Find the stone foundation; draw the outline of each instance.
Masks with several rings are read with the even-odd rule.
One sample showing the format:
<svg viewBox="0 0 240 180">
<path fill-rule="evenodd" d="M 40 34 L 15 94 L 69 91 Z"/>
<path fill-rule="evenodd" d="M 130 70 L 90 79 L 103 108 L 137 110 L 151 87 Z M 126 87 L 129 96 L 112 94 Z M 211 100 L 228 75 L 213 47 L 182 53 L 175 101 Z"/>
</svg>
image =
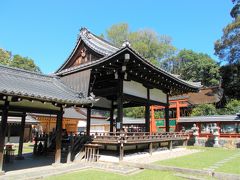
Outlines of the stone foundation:
<svg viewBox="0 0 240 180">
<path fill-rule="evenodd" d="M 219 138 L 219 145 L 220 147 L 235 148 L 240 148 L 240 138 Z M 214 142 L 213 137 L 208 138 L 204 137 L 200 137 L 199 136 L 198 141 L 199 146 L 212 147 L 214 147 Z M 188 145 L 192 145 L 194 144 L 194 140 L 193 137 L 188 140 Z"/>
</svg>

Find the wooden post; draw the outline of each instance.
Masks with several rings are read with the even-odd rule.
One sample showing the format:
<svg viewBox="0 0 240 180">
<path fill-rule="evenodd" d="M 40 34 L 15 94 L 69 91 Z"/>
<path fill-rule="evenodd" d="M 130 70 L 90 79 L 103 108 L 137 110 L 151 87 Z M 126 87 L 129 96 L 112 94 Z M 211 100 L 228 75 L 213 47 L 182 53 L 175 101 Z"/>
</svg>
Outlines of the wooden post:
<svg viewBox="0 0 240 180">
<path fill-rule="evenodd" d="M 122 129 L 123 123 L 123 78 L 121 76 L 123 75 L 119 75 L 119 89 L 117 101 L 117 122 L 115 123 L 120 123 L 120 127 L 117 127 L 118 132 L 119 131 Z"/>
<path fill-rule="evenodd" d="M 9 106 L 9 101 L 5 100 L 5 102 L 2 110 L 2 114 L 0 126 L 0 175 L 3 174 L 4 174 L 3 167 L 4 150 L 5 140 L 6 129 L 7 123 L 8 112 Z"/>
<path fill-rule="evenodd" d="M 60 107 L 60 111 L 57 115 L 56 128 L 56 144 L 55 159 L 55 164 L 57 164 L 61 163 L 61 149 L 62 133 L 62 127 L 63 113 L 63 109 L 64 108 Z"/>
<path fill-rule="evenodd" d="M 176 102 L 176 120 L 178 121 L 180 118 L 180 105 L 178 99 Z"/>
<path fill-rule="evenodd" d="M 145 130 L 146 132 L 150 132 L 150 105 L 149 101 L 150 97 L 150 91 L 148 87 L 147 90 L 147 102 L 145 108 Z"/>
<path fill-rule="evenodd" d="M 167 92 L 167 105 L 165 107 L 165 118 L 166 132 L 169 132 L 169 95 Z"/>
<path fill-rule="evenodd" d="M 29 141 L 32 142 L 32 125 L 30 125 L 29 128 Z"/>
<path fill-rule="evenodd" d="M 113 101 L 112 102 L 112 106 L 110 112 L 110 132 L 113 132 L 114 118 L 114 114 Z"/>
<path fill-rule="evenodd" d="M 87 119 L 86 132 L 87 135 L 90 136 L 90 132 L 91 118 L 91 109 L 89 106 L 87 109 Z"/>
<path fill-rule="evenodd" d="M 122 161 L 124 156 L 124 146 L 122 142 L 119 146 L 119 161 Z"/>
<path fill-rule="evenodd" d="M 168 144 L 168 149 L 171 150 L 172 150 L 172 141 L 169 141 Z"/>
<path fill-rule="evenodd" d="M 153 145 L 152 141 L 149 145 L 149 154 L 152 155 L 153 149 Z"/>
<path fill-rule="evenodd" d="M 7 125 L 8 129 L 7 135 L 8 134 L 7 142 L 10 143 L 11 131 L 11 125 L 9 124 Z"/>
<path fill-rule="evenodd" d="M 19 141 L 18 154 L 16 158 L 18 160 L 23 160 L 24 158 L 22 154 L 22 153 L 24 138 L 25 123 L 26 119 L 26 115 L 25 112 L 21 119 L 20 135 Z"/>
</svg>

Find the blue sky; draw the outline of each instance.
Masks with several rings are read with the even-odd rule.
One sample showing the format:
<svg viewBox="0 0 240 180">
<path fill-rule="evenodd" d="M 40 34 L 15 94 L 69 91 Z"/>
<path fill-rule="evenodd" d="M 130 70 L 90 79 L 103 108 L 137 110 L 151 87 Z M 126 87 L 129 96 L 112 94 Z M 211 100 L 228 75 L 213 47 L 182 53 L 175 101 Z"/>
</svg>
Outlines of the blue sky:
<svg viewBox="0 0 240 180">
<path fill-rule="evenodd" d="M 0 5 L 0 47 L 12 51 L 13 54 L 18 54 L 32 58 L 44 73 L 52 73 L 62 64 L 69 55 L 76 42 L 77 36 L 81 27 L 86 27 L 95 34 L 99 34 L 104 33 L 107 28 L 114 24 L 125 22 L 129 24 L 132 31 L 145 28 L 152 29 L 159 33 L 171 36 L 173 40 L 173 45 L 180 49 L 186 48 L 199 52 L 207 53 L 216 60 L 219 60 L 214 55 L 214 42 L 221 37 L 223 27 L 232 21 L 229 13 L 233 5 L 230 0 L 175 0 L 169 1 L 165 0 L 123 0 L 119 1 L 109 0 L 52 0 L 40 0 L 42 1 L 24 0 L 20 1 L 16 0 L 10 0 L 6 1 L 2 1 Z"/>
</svg>

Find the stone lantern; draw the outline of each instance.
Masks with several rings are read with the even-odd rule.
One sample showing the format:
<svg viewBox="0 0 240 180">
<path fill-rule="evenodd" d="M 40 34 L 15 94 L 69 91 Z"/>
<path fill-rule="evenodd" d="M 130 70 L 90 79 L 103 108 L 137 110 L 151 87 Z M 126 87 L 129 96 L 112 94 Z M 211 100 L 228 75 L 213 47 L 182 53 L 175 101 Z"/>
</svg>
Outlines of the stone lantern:
<svg viewBox="0 0 240 180">
<path fill-rule="evenodd" d="M 198 141 L 199 131 L 198 133 L 199 128 L 195 125 L 197 124 L 193 124 L 193 127 L 190 129 L 193 131 L 194 141 L 194 146 L 198 146 L 199 145 Z"/>
<path fill-rule="evenodd" d="M 213 147 L 219 147 L 220 146 L 219 143 L 219 135 L 220 137 L 219 130 L 221 128 L 217 127 L 217 125 L 218 124 L 214 123 L 212 129 L 213 136 L 214 138 L 214 142 Z"/>
</svg>

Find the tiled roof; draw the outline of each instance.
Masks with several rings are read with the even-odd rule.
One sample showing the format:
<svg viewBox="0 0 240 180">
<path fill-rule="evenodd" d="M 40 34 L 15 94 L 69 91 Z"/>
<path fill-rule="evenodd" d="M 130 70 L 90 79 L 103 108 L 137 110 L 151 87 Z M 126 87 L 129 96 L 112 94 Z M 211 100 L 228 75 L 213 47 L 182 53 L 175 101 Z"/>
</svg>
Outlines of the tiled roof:
<svg viewBox="0 0 240 180">
<path fill-rule="evenodd" d="M 95 35 L 85 28 L 81 28 L 77 42 L 72 52 L 65 62 L 64 63 L 56 72 L 60 72 L 64 67 L 71 59 L 80 45 L 82 41 L 90 48 L 97 53 L 103 56 L 103 57 L 108 56 L 119 50 L 119 48 L 118 48 L 101 38 Z"/>
<path fill-rule="evenodd" d="M 110 55 L 120 49 L 118 48 L 101 38 L 93 34 L 85 28 L 82 28 L 80 31 L 80 36 L 78 41 L 83 40 L 91 49 L 104 56 Z"/>
<path fill-rule="evenodd" d="M 207 87 L 201 88 L 199 92 L 189 93 L 181 95 L 173 96 L 172 95 L 169 99 L 173 101 L 174 100 L 187 99 L 190 104 L 194 105 L 207 104 L 211 104 L 220 102 L 223 96 L 223 89 L 217 86 L 213 86 L 215 87 Z"/>
<path fill-rule="evenodd" d="M 20 117 L 8 117 L 7 123 L 8 121 L 8 123 L 21 124 L 21 122 L 22 118 Z M 39 122 L 39 121 L 32 117 L 33 116 L 27 115 L 26 118 L 25 124 L 38 124 Z M 0 116 L 0 120 L 1 122 L 1 118 Z"/>
<path fill-rule="evenodd" d="M 189 122 L 215 122 L 232 121 L 236 121 L 240 122 L 240 117 L 235 115 L 218 115 L 214 116 L 202 116 L 184 117 L 180 117 L 180 120 L 179 118 L 178 123 Z"/>
<path fill-rule="evenodd" d="M 168 72 L 154 65 L 142 57 L 138 53 L 128 46 L 127 46 L 120 49 L 112 54 L 108 56 L 106 56 L 97 60 L 82 64 L 80 64 L 80 65 L 68 68 L 56 73 L 55 75 L 63 75 L 76 72 L 79 71 L 85 70 L 93 67 L 97 65 L 105 62 L 112 59 L 113 58 L 117 55 L 125 51 L 129 51 L 139 58 L 140 61 L 148 66 L 152 68 L 156 71 L 161 74 L 163 74 L 171 79 L 173 79 L 185 85 L 195 89 L 197 90 L 198 89 L 201 87 L 201 84 L 197 82 L 190 82 L 183 80 Z"/>
<path fill-rule="evenodd" d="M 222 89 L 219 87 L 209 87 L 207 88 L 203 88 L 197 93 L 189 93 L 187 94 L 189 98 L 188 97 L 188 102 L 194 105 L 203 104 L 211 104 L 219 102 L 222 99 L 223 95 L 223 89 Z"/>
<path fill-rule="evenodd" d="M 11 68 L 4 66 L 0 66 L 0 94 L 22 97 L 50 102 L 54 102 L 62 104 L 88 104 L 94 101 L 82 95 L 83 94 L 74 91 L 62 83 L 58 77 L 54 76 L 50 76 L 32 72 L 19 69 L 15 68 Z"/>
</svg>

